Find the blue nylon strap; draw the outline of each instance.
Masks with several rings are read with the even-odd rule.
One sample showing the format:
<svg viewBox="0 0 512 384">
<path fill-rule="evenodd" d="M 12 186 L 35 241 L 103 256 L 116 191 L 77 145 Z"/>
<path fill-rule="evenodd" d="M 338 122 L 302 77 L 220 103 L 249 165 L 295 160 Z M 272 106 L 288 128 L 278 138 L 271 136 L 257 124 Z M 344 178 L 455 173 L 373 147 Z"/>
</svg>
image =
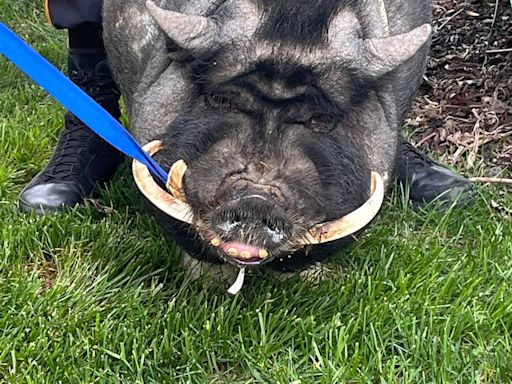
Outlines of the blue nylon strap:
<svg viewBox="0 0 512 384">
<path fill-rule="evenodd" d="M 146 154 L 131 135 L 125 130 L 123 126 L 83 91 L 60 72 L 45 59 L 8 28 L 0 22 L 0 53 L 19 67 L 22 71 L 43 88 L 68 110 L 74 114 L 103 139 L 122 152 L 146 165 L 153 175 L 159 178 L 164 184 L 167 180 L 167 174 L 156 161 Z"/>
</svg>

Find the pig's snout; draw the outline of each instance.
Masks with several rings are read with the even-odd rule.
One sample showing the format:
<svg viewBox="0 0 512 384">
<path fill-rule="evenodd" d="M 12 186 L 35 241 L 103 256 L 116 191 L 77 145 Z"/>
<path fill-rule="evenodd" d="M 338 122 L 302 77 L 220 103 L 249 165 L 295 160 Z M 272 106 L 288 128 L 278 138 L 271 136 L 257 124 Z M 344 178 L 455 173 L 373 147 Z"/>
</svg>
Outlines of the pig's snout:
<svg viewBox="0 0 512 384">
<path fill-rule="evenodd" d="M 231 245 L 231 253 L 250 251 L 251 247 L 255 247 L 267 249 L 274 249 L 286 243 L 292 234 L 292 223 L 286 216 L 280 207 L 276 204 L 270 198 L 263 195 L 251 195 L 234 200 L 217 209 L 211 220 L 215 231 L 224 241 Z"/>
</svg>

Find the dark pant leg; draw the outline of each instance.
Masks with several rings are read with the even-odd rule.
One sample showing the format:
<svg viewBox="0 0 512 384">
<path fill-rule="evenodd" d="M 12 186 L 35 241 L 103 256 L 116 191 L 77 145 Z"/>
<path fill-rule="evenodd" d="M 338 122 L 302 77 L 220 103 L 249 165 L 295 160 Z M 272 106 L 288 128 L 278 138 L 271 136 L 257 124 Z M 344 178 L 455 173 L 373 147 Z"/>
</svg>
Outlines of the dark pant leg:
<svg viewBox="0 0 512 384">
<path fill-rule="evenodd" d="M 101 16 L 103 0 L 46 0 L 46 11 L 51 23 L 57 28 L 61 28 L 72 29 L 84 23 L 89 23 L 98 25 L 101 25 Z"/>
<path fill-rule="evenodd" d="M 103 0 L 46 0 L 46 12 L 50 22 L 57 28 L 61 29 L 63 28 L 68 29 L 69 35 L 69 47 L 72 49 L 104 49 L 103 44 L 101 28 L 101 16 Z"/>
</svg>

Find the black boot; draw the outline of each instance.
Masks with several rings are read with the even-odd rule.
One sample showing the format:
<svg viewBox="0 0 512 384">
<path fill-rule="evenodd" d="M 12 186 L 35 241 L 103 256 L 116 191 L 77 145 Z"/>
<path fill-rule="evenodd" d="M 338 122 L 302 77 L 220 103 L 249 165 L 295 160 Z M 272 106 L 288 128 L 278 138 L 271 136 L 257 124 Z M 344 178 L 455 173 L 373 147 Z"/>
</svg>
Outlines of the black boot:
<svg viewBox="0 0 512 384">
<path fill-rule="evenodd" d="M 445 207 L 454 203 L 459 205 L 468 203 L 472 200 L 470 193 L 473 187 L 471 182 L 450 169 L 435 162 L 402 138 L 399 148 L 396 178 L 398 183 L 409 189 L 409 197 L 414 206 L 419 206 L 431 202 L 435 200 L 441 202 Z"/>
<path fill-rule="evenodd" d="M 68 112 L 65 116 L 65 126 L 53 155 L 46 167 L 24 188 L 20 195 L 19 206 L 22 211 L 31 212 L 42 214 L 49 212 L 54 212 L 83 203 L 85 198 L 94 195 L 96 187 L 110 180 L 123 159 L 123 155 L 94 133 L 76 117 Z M 119 120 L 120 114 L 118 101 L 120 94 L 112 78 L 106 59 L 104 50 L 71 50 L 68 63 L 69 77 L 115 118 Z"/>
</svg>

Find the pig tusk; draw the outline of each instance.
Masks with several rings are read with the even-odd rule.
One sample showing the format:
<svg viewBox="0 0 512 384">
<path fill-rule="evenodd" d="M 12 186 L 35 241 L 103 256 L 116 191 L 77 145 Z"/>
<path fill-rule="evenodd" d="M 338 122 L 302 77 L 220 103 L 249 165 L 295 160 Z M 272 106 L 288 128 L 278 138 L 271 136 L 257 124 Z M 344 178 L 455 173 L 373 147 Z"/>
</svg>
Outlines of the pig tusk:
<svg viewBox="0 0 512 384">
<path fill-rule="evenodd" d="M 368 201 L 351 213 L 338 220 L 317 225 L 310 230 L 301 245 L 321 244 L 337 240 L 350 235 L 360 230 L 372 221 L 379 211 L 382 205 L 384 197 L 384 183 L 382 178 L 377 172 L 372 172 L 371 177 L 371 195 Z"/>
<path fill-rule="evenodd" d="M 184 160 L 179 160 L 173 164 L 171 168 L 166 186 L 168 190 L 172 193 L 173 196 L 182 201 L 186 203 L 186 198 L 185 194 L 183 190 L 183 178 L 187 169 L 187 166 Z"/>
<path fill-rule="evenodd" d="M 137 186 L 144 196 L 154 205 L 163 212 L 177 220 L 190 224 L 192 224 L 193 214 L 190 206 L 186 203 L 173 196 L 161 188 L 154 180 L 147 167 L 135 159 L 132 164 L 132 172 Z M 142 149 L 152 156 L 161 149 L 163 145 L 161 141 L 154 141 L 144 146 Z M 183 186 L 181 180 L 175 180 L 179 187 Z M 178 189 L 182 193 L 184 191 Z"/>
</svg>

